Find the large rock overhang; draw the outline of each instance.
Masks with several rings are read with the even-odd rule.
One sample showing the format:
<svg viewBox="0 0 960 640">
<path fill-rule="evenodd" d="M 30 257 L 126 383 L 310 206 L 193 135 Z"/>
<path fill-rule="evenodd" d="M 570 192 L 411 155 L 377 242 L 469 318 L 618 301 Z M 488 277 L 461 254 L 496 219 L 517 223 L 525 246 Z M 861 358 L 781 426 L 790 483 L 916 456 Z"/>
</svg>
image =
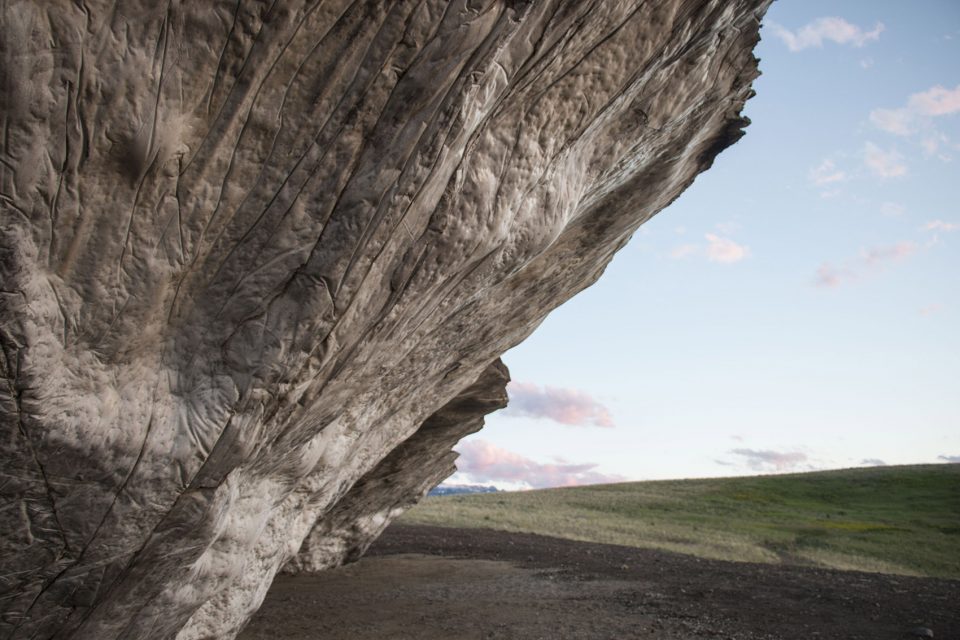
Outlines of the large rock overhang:
<svg viewBox="0 0 960 640">
<path fill-rule="evenodd" d="M 4 138 L 0 168 L 0 410 L 4 516 L 0 522 L 0 638 L 228 638 L 240 630 L 280 568 L 334 564 L 363 549 L 384 522 L 450 469 L 451 435 L 474 428 L 484 412 L 497 405 L 497 356 L 524 339 L 551 310 L 594 281 L 635 230 L 679 195 L 741 132 L 743 106 L 758 68 L 752 53 L 767 0 L 596 1 L 560 0 L 173 2 L 126 0 L 116 3 L 4 2 L 0 107 Z M 452 421 L 449 411 L 478 392 L 488 399 Z M 347 542 L 319 557 L 325 531 Z M 446 420 L 448 436 L 428 438 L 430 427 Z M 393 489 L 371 499 L 391 478 L 411 493 Z"/>
</svg>

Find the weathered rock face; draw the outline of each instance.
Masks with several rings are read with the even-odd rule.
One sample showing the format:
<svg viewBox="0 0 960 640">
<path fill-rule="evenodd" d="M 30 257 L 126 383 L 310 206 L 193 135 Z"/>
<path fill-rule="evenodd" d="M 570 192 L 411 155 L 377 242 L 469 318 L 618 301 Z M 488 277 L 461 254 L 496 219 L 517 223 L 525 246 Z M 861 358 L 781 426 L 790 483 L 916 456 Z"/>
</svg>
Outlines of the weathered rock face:
<svg viewBox="0 0 960 640">
<path fill-rule="evenodd" d="M 478 380 L 424 422 L 416 433 L 392 451 L 372 471 L 355 483 L 348 493 L 318 521 L 303 543 L 297 556 L 286 565 L 284 571 L 290 573 L 305 571 L 316 572 L 345 562 L 359 559 L 392 519 L 414 504 L 445 478 L 455 472 L 456 454 L 450 450 L 461 438 L 482 428 L 484 415 L 507 405 L 506 384 L 509 380 L 506 367 L 498 360 L 483 372 Z"/>
<path fill-rule="evenodd" d="M 279 1 L 56 3 L 10 0 L 2 5 L 0 213 L 0 416 L 3 468 L 0 543 L 0 638 L 232 638 L 283 566 L 319 569 L 358 555 L 392 516 L 452 470 L 450 446 L 504 400 L 505 369 L 491 362 L 530 333 L 548 312 L 594 281 L 639 225 L 669 203 L 741 133 L 740 112 L 757 72 L 752 52 L 766 0 L 541 0 Z"/>
</svg>

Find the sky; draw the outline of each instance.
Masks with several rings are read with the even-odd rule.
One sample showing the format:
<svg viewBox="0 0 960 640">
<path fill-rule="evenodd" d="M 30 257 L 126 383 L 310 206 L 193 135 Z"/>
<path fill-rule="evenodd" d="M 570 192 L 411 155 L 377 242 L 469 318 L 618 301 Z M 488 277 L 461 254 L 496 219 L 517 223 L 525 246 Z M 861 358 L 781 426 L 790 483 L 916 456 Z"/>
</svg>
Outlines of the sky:
<svg viewBox="0 0 960 640">
<path fill-rule="evenodd" d="M 512 376 L 509 408 L 488 416 L 485 429 L 459 443 L 458 471 L 447 484 L 476 483 L 516 489 L 634 480 L 745 475 L 874 465 L 960 462 L 960 4 L 954 0 L 885 0 L 853 1 L 779 0 L 767 13 L 756 52 L 762 73 L 744 113 L 753 121 L 742 141 L 725 151 L 680 199 L 642 227 L 615 258 L 599 282 L 555 311 L 529 339 L 503 356 Z"/>
</svg>

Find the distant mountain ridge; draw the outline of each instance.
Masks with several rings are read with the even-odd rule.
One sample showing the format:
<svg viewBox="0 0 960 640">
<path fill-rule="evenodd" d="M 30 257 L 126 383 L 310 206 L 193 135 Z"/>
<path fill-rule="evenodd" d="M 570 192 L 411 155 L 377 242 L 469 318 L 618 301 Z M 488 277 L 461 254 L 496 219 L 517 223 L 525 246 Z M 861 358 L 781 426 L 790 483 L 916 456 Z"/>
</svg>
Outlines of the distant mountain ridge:
<svg viewBox="0 0 960 640">
<path fill-rule="evenodd" d="M 448 495 L 471 494 L 494 493 L 500 491 L 493 485 L 488 486 L 480 485 L 455 485 L 457 484 L 446 485 L 442 484 L 429 491 L 428 496 L 443 496 Z"/>
</svg>

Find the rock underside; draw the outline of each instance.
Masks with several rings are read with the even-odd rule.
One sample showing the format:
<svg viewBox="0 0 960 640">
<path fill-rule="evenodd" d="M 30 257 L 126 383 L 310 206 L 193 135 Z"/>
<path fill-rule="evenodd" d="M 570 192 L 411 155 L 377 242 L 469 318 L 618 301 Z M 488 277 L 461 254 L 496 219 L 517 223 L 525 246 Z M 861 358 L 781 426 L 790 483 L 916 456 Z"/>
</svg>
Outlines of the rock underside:
<svg viewBox="0 0 960 640">
<path fill-rule="evenodd" d="M 278 570 L 318 570 L 357 557 L 392 518 L 453 470 L 453 443 L 482 425 L 484 414 L 504 405 L 507 373 L 497 356 L 524 339 L 551 310 L 593 282 L 638 227 L 668 204 L 742 134 L 741 110 L 757 72 L 752 52 L 767 0 L 408 0 L 138 1 L 55 3 L 9 0 L 0 4 L 0 112 L 4 142 L 0 156 L 0 453 L 2 460 L 0 539 L 0 638 L 188 639 L 233 637 L 255 611 Z"/>
</svg>

